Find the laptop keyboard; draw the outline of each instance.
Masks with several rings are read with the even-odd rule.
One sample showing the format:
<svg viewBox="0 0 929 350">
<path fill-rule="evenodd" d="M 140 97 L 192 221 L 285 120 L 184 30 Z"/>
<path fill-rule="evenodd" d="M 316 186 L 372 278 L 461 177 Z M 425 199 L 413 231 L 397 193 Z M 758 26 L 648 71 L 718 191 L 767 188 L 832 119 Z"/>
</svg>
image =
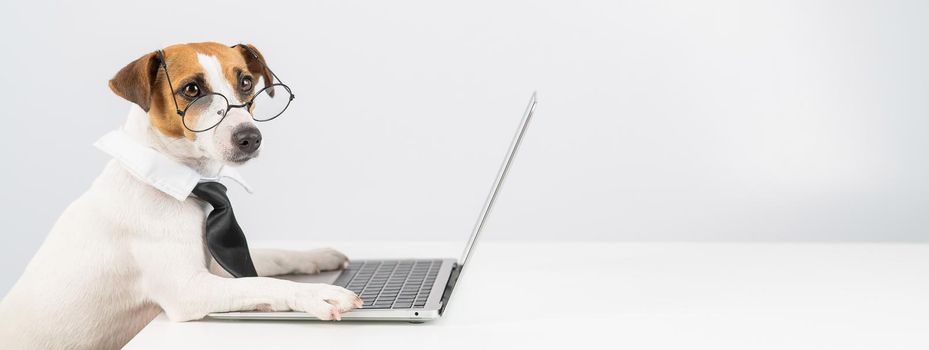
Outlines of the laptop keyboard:
<svg viewBox="0 0 929 350">
<path fill-rule="evenodd" d="M 359 295 L 364 301 L 363 309 L 404 309 L 424 307 L 429 296 L 437 275 L 442 264 L 442 260 L 367 260 L 365 261 L 352 261 L 348 267 L 344 270 L 333 284 L 349 289 Z"/>
</svg>

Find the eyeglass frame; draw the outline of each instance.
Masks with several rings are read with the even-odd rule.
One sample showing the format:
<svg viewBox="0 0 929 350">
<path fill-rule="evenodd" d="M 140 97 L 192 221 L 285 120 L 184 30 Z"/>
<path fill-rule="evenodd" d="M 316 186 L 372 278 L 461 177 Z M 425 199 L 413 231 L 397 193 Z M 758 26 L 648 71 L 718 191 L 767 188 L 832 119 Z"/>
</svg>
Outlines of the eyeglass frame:
<svg viewBox="0 0 929 350">
<path fill-rule="evenodd" d="M 290 96 L 284 108 L 276 115 L 270 118 L 261 120 L 257 119 L 249 113 L 254 121 L 259 122 L 266 122 L 275 119 L 284 113 L 295 97 L 288 85 L 284 84 L 282 80 L 267 66 L 254 50 L 243 44 L 237 44 L 230 47 L 233 48 L 242 47 L 251 54 L 254 59 L 262 65 L 278 83 L 273 82 L 259 90 L 245 103 L 238 105 L 232 105 L 226 96 L 217 92 L 213 92 L 199 96 L 188 104 L 183 111 L 180 109 L 176 99 L 177 92 L 174 90 L 172 81 L 168 72 L 165 53 L 162 49 L 157 50 L 160 62 L 170 89 L 176 112 L 182 119 L 182 123 L 187 130 L 196 133 L 206 132 L 218 126 L 225 118 L 230 110 L 234 108 L 250 108 L 254 101 L 261 93 L 270 88 L 272 93 L 275 86 L 283 87 L 287 91 Z M 183 121 L 190 106 L 200 99 L 213 94 L 221 96 L 226 101 L 227 107 L 222 116 L 213 126 L 203 130 L 196 131 L 187 126 L 187 123 Z"/>
</svg>

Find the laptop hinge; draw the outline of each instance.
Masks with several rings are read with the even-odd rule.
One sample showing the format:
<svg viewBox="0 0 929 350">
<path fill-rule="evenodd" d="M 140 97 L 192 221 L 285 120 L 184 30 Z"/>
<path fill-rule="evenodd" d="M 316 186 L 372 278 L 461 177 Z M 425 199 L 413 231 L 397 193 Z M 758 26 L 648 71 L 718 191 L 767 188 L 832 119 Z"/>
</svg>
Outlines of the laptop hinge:
<svg viewBox="0 0 929 350">
<path fill-rule="evenodd" d="M 451 296 L 452 292 L 456 285 L 461 271 L 461 267 L 462 266 L 455 262 L 450 273 L 449 278 L 442 296 L 440 300 L 442 305 L 439 311 L 440 315 L 444 314 L 445 309 Z"/>
</svg>

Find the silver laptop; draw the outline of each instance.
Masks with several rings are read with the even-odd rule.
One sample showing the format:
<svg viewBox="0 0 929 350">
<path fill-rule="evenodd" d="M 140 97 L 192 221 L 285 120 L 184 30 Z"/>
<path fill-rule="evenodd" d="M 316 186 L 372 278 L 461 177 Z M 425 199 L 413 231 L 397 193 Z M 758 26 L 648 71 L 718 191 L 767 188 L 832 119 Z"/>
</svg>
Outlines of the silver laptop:
<svg viewBox="0 0 929 350">
<path fill-rule="evenodd" d="M 537 104 L 536 93 L 533 93 L 522 119 L 475 224 L 469 240 L 460 259 L 425 259 L 353 260 L 345 270 L 313 275 L 278 276 L 282 278 L 300 282 L 327 283 L 342 286 L 357 293 L 364 301 L 363 307 L 341 315 L 343 321 L 360 320 L 423 322 L 441 317 L 451 299 L 452 294 L 471 255 L 520 144 Z M 244 312 L 213 313 L 208 316 L 217 319 L 298 320 L 314 320 L 313 315 L 301 312 L 265 312 L 249 311 Z"/>
</svg>

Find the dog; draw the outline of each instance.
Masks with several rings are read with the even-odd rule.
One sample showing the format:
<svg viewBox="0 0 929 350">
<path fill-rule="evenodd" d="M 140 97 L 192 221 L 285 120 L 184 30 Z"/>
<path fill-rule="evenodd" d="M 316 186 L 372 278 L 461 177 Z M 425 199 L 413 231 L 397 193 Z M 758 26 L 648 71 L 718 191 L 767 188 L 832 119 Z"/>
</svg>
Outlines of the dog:
<svg viewBox="0 0 929 350">
<path fill-rule="evenodd" d="M 86 192 L 66 209 L 15 285 L 0 303 L 0 347 L 7 349 L 119 349 L 162 311 L 172 321 L 198 320 L 213 312 L 260 310 L 307 312 L 322 320 L 339 320 L 341 314 L 362 305 L 361 299 L 351 291 L 332 285 L 291 282 L 267 277 L 285 274 L 310 274 L 347 267 L 348 259 L 344 254 L 329 248 L 306 251 L 249 249 L 258 277 L 233 278 L 213 259 L 205 246 L 205 223 L 210 207 L 196 198 L 184 198 L 163 183 L 150 181 L 144 172 L 135 171 L 124 158 L 111 160 Z M 128 120 L 119 132 L 124 143 L 136 145 L 134 151 L 153 153 L 167 162 L 207 179 L 221 175 L 242 182 L 231 168 L 256 157 L 262 136 L 248 108 L 230 108 L 221 123 L 205 132 L 193 132 L 184 125 L 184 120 L 204 120 L 210 117 L 190 110 L 183 118 L 178 114 L 197 94 L 220 92 L 231 105 L 242 105 L 254 90 L 272 83 L 272 74 L 258 49 L 250 45 L 227 46 L 217 43 L 177 44 L 145 55 L 122 68 L 108 83 L 114 93 L 132 103 Z"/>
</svg>

